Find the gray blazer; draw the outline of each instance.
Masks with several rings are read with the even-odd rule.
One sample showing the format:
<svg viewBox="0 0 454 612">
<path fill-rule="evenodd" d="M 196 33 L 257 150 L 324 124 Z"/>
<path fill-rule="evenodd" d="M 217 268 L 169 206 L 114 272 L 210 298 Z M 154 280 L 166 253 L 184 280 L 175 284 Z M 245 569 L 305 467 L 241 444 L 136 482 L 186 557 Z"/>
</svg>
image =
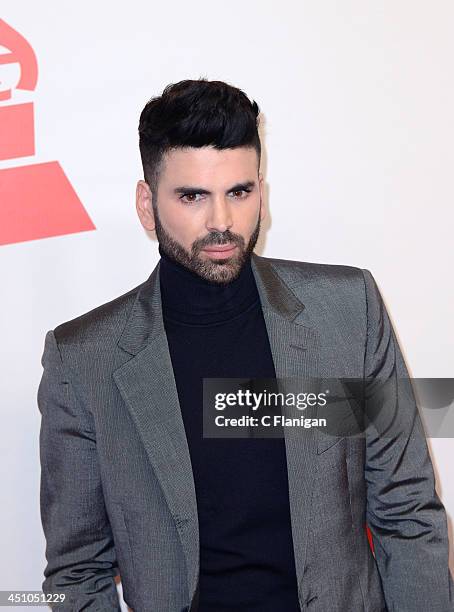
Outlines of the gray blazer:
<svg viewBox="0 0 454 612">
<path fill-rule="evenodd" d="M 64 593 L 67 599 L 55 610 L 119 610 L 115 576 L 120 572 L 125 602 L 137 612 L 196 612 L 198 599 L 199 539 L 196 499 L 189 452 L 162 317 L 158 263 L 147 280 L 123 295 L 51 330 L 46 335 L 42 364 L 44 369 L 38 391 L 38 405 L 42 416 L 40 436 L 41 484 L 41 518 L 47 542 L 44 593 Z M 293 540 L 301 610 L 316 612 L 445 612 L 454 610 L 453 578 L 448 568 L 448 540 L 446 512 L 436 492 L 433 468 L 413 395 L 402 394 L 399 379 L 408 375 L 393 329 L 373 276 L 367 269 L 260 257 L 253 253 L 252 266 L 261 301 L 277 377 L 384 377 L 394 384 L 397 415 L 411 431 L 411 436 L 382 437 L 371 428 L 366 436 L 328 435 L 312 427 L 302 435 L 285 434 Z M 370 549 L 365 529 L 366 521 L 373 535 L 375 556 Z"/>
</svg>

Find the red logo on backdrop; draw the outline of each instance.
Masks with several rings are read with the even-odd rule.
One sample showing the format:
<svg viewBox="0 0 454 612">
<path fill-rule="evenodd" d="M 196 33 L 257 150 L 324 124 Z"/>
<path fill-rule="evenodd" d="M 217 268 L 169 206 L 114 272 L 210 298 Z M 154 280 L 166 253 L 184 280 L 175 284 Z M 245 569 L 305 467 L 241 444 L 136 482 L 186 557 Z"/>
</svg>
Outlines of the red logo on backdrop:
<svg viewBox="0 0 454 612">
<path fill-rule="evenodd" d="M 56 160 L 50 162 L 30 164 L 0 169 L 0 245 L 8 244 L 96 229 L 60 165 Z M 34 120 L 33 102 L 10 104 L 14 90 L 2 88 L 2 81 L 0 77 L 0 161 L 11 160 L 35 155 Z M 15 88 L 23 90 L 33 91 L 36 87 L 38 72 L 36 57 L 32 48 L 25 38 L 0 18 L 0 45 L 9 51 L 0 54 L 0 65 L 18 63 L 20 67 L 20 79 Z"/>
</svg>

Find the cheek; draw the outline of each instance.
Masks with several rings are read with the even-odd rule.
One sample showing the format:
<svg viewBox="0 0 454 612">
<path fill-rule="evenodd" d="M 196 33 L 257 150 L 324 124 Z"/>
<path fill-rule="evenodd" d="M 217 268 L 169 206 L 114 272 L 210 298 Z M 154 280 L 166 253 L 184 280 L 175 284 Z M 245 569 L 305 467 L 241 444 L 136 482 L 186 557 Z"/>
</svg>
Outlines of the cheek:
<svg viewBox="0 0 454 612">
<path fill-rule="evenodd" d="M 197 211 L 187 209 L 180 206 L 179 207 L 169 208 L 165 214 L 161 214 L 161 221 L 165 229 L 176 239 L 187 247 L 191 245 L 195 238 L 203 234 L 204 220 L 201 214 L 197 214 Z"/>
<path fill-rule="evenodd" d="M 240 208 L 236 211 L 233 219 L 234 221 L 233 229 L 236 233 L 240 233 L 244 236 L 250 236 L 255 229 L 258 222 L 259 216 L 259 208 L 257 204 L 257 207 L 252 206 Z"/>
</svg>

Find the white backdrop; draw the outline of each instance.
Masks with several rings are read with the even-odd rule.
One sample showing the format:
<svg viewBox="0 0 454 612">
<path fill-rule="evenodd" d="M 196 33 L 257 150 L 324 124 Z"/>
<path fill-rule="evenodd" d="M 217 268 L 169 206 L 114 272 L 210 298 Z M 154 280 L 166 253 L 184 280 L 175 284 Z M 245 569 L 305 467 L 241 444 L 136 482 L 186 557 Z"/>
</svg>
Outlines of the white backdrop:
<svg viewBox="0 0 454 612">
<path fill-rule="evenodd" d="M 143 231 L 134 207 L 135 184 L 141 175 L 137 128 L 140 111 L 151 96 L 159 95 L 167 83 L 202 76 L 226 81 L 242 89 L 262 107 L 263 171 L 266 177 L 268 214 L 256 251 L 265 256 L 358 266 L 372 270 L 392 317 L 411 374 L 416 377 L 453 377 L 453 323 L 452 242 L 454 184 L 452 180 L 453 107 L 454 5 L 451 1 L 387 0 L 356 0 L 231 2 L 221 5 L 205 1 L 154 3 L 132 0 L 118 8 L 111 2 L 26 2 L 6 0 L 1 17 L 27 39 L 37 55 L 39 73 L 35 92 L 13 92 L 13 101 L 34 100 L 35 108 L 36 157 L 1 161 L 0 169 L 58 159 L 96 229 L 6 244 L 1 247 L 1 387 L 3 436 L 1 469 L 1 589 L 41 589 L 45 544 L 39 516 L 39 413 L 35 397 L 42 371 L 40 362 L 46 331 L 132 288 L 147 277 L 158 260 L 157 241 Z M 453 543 L 454 483 L 449 471 L 453 456 L 451 439 L 431 439 L 429 443 L 437 475 L 437 488 L 447 510 Z M 0 66 L 0 75 L 14 80 L 14 69 Z"/>
</svg>

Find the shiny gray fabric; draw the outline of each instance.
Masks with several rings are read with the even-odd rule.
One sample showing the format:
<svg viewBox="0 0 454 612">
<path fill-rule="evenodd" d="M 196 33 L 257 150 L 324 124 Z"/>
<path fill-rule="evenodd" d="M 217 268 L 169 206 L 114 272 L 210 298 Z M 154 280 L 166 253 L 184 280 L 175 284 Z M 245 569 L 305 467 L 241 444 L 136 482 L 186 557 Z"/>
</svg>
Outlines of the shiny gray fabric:
<svg viewBox="0 0 454 612">
<path fill-rule="evenodd" d="M 42 416 L 40 438 L 41 478 L 41 516 L 47 544 L 43 592 L 65 592 L 67 601 L 54 610 L 120 610 L 114 577 L 120 572 L 125 602 L 136 612 L 196 612 L 199 563 L 197 507 L 189 454 L 162 317 L 158 263 L 147 280 L 127 293 L 47 332 L 42 362 L 44 369 L 38 392 L 38 405 Z M 446 512 L 436 492 L 433 469 L 414 397 L 398 380 L 409 376 L 385 307 L 370 271 L 361 268 L 273 259 L 252 254 L 252 262 L 278 378 L 317 377 L 387 378 L 393 384 L 396 414 L 412 436 L 383 437 L 369 427 L 365 437 L 329 436 L 310 428 L 301 435 L 285 429 L 292 527 L 301 609 L 316 612 L 446 612 L 454 610 L 453 581 L 448 568 L 448 540 Z M 364 527 L 366 520 L 373 534 L 376 558 L 371 552 Z"/>
</svg>

